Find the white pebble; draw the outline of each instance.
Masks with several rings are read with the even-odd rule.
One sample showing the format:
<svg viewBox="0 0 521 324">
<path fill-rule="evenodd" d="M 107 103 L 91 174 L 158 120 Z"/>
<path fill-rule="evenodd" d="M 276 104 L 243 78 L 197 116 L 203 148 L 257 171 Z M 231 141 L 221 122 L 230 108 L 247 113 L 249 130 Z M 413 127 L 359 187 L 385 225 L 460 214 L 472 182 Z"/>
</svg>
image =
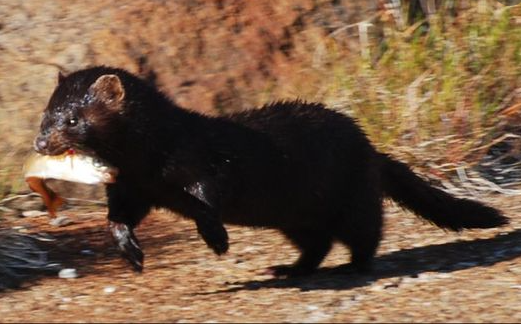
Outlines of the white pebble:
<svg viewBox="0 0 521 324">
<path fill-rule="evenodd" d="M 76 269 L 72 268 L 63 268 L 65 269 L 60 270 L 58 275 L 60 279 L 61 278 L 66 279 L 70 279 L 77 278 L 78 276 Z"/>
<path fill-rule="evenodd" d="M 47 212 L 45 212 L 37 210 L 26 210 L 28 211 L 23 211 L 22 214 L 23 217 L 30 217 L 28 218 L 34 217 L 38 217 L 42 216 L 47 215 Z"/>
<path fill-rule="evenodd" d="M 73 220 L 72 220 L 66 216 L 59 216 L 49 221 L 50 225 L 58 227 L 66 226 L 74 223 Z"/>
<path fill-rule="evenodd" d="M 112 293 L 116 291 L 116 287 L 112 286 L 108 286 L 104 288 L 104 292 L 108 294 Z"/>
</svg>

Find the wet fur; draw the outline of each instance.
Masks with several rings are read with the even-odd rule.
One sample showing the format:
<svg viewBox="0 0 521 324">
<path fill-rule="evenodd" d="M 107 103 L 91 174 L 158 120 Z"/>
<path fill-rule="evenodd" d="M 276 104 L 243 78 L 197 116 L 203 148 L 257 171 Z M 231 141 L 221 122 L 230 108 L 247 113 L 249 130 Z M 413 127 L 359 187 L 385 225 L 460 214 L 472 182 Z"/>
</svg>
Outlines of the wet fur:
<svg viewBox="0 0 521 324">
<path fill-rule="evenodd" d="M 223 253 L 228 249 L 227 236 L 221 223 L 278 229 L 299 248 L 302 254 L 294 265 L 274 267 L 276 275 L 299 275 L 311 272 L 317 268 L 336 240 L 351 248 L 353 265 L 362 270 L 368 268 L 381 239 L 382 219 L 382 199 L 387 195 L 436 225 L 453 230 L 494 227 L 507 223 L 507 219 L 496 210 L 476 202 L 455 198 L 431 186 L 411 172 L 407 166 L 375 150 L 364 134 L 351 118 L 328 109 L 320 104 L 297 101 L 276 103 L 254 110 L 217 117 L 208 117 L 179 107 L 146 82 L 120 69 L 97 67 L 76 72 L 63 78 L 55 91 L 45 112 L 39 138 L 50 141 L 42 153 L 59 154 L 61 150 L 71 147 L 89 152 L 119 168 L 117 183 L 107 186 L 109 205 L 109 220 L 133 228 L 155 207 L 165 207 L 195 220 L 202 237 L 216 253 Z M 116 75 L 123 85 L 124 97 L 120 102 L 101 100 L 91 86 L 103 75 Z M 62 116 L 76 116 L 81 127 L 72 132 L 59 127 Z"/>
</svg>

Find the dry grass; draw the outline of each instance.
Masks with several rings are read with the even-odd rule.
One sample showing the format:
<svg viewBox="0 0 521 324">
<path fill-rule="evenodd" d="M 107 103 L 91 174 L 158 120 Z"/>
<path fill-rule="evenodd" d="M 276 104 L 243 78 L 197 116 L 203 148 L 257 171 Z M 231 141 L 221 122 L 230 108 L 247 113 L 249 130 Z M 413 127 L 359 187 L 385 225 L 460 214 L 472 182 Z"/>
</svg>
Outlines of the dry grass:
<svg viewBox="0 0 521 324">
<path fill-rule="evenodd" d="M 280 96 L 280 88 L 285 87 L 287 94 L 299 93 L 301 97 L 323 101 L 357 118 L 376 145 L 383 150 L 394 154 L 414 165 L 421 166 L 427 161 L 431 164 L 446 164 L 475 163 L 485 153 L 493 139 L 502 135 L 497 127 L 503 112 L 510 107 L 514 108 L 513 114 L 517 114 L 521 98 L 519 94 L 521 85 L 521 10 L 519 6 L 505 7 L 479 6 L 477 1 L 470 9 L 460 12 L 456 17 L 442 11 L 428 22 L 430 27 L 418 24 L 402 32 L 388 26 L 382 27 L 383 38 L 374 40 L 370 47 L 371 59 L 366 60 L 360 54 L 346 51 L 332 38 L 317 38 L 312 62 L 303 62 L 300 79 L 292 80 L 291 85 L 276 84 L 273 88 L 279 89 L 273 97 Z"/>
<path fill-rule="evenodd" d="M 190 37 L 198 37 L 196 32 L 174 33 L 179 29 L 173 20 L 166 24 L 163 16 L 149 2 L 145 8 L 137 2 L 125 10 L 130 12 L 139 7 L 141 12 L 149 10 L 151 21 L 135 23 L 130 14 L 114 19 L 113 30 L 94 33 L 91 48 L 77 53 L 91 53 L 67 63 L 69 68 L 85 65 L 120 60 L 122 66 L 135 70 L 135 53 L 147 53 L 149 69 L 165 72 L 157 80 L 159 86 L 173 94 L 181 104 L 206 105 L 213 100 L 214 104 L 240 109 L 284 98 L 300 98 L 311 101 L 321 101 L 356 118 L 376 145 L 382 150 L 393 154 L 428 173 L 454 172 L 459 166 L 477 163 L 494 139 L 504 134 L 498 126 L 506 110 L 509 115 L 517 115 L 521 101 L 521 7 L 477 6 L 494 1 L 476 1 L 470 9 L 459 11 L 457 17 L 442 11 L 429 21 L 430 27 L 418 24 L 401 32 L 374 14 L 369 35 L 369 44 L 362 56 L 356 28 L 346 28 L 336 20 L 334 33 L 321 27 L 318 16 L 302 16 L 302 30 L 293 30 L 297 14 L 276 15 L 272 18 L 291 27 L 290 55 L 279 50 L 264 53 L 265 41 L 279 48 L 287 39 L 271 24 L 262 25 L 271 32 L 269 40 L 259 40 L 255 33 L 257 29 L 249 29 L 244 21 L 243 39 L 233 44 L 235 52 L 247 47 L 252 53 L 250 59 L 233 63 L 226 60 L 230 55 L 224 50 L 218 51 L 219 44 L 225 44 L 228 37 L 240 37 L 231 33 L 233 23 L 255 13 L 256 7 L 247 5 L 239 20 L 229 17 L 223 26 L 211 20 L 208 31 L 202 30 L 203 38 L 209 41 L 200 62 L 193 63 L 202 71 L 196 72 L 166 63 L 182 59 L 176 46 L 181 39 L 189 49 L 197 47 L 190 42 Z M 24 188 L 20 173 L 20 166 L 36 130 L 39 114 L 53 85 L 47 81 L 43 87 L 37 77 L 24 84 L 25 75 L 36 75 L 45 80 L 52 80 L 56 67 L 33 64 L 19 81 L 0 84 L 0 104 L 11 107 L 0 109 L 0 131 L 5 139 L 0 145 L 0 197 Z M 119 41 L 118 59 L 96 52 L 96 48 L 103 48 L 107 42 L 112 44 L 111 37 Z M 186 91 L 175 86 L 193 77 L 198 83 Z M 268 64 L 265 79 L 257 70 L 257 59 Z M 17 55 L 6 53 L 2 58 L 17 60 Z M 291 8 L 289 2 L 282 2 L 281 8 Z M 156 37 L 146 42 L 139 36 Z M 207 71 L 226 71 L 227 76 Z M 253 47 L 243 40 L 256 40 Z M 211 9 L 212 15 L 222 14 L 216 9 Z M 60 61 L 49 55 L 49 62 Z M 226 100 L 216 102 L 219 95 Z M 22 71 L 22 65 L 17 63 L 16 68 Z M 232 78 L 232 88 L 226 78 Z M 324 9 L 330 2 L 323 2 Z"/>
</svg>

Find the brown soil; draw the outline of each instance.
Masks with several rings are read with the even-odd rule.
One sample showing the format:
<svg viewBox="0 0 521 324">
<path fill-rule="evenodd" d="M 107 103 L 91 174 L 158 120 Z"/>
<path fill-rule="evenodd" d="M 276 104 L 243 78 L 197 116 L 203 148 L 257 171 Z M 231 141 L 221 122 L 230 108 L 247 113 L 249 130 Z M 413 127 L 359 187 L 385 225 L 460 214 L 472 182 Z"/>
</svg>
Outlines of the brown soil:
<svg viewBox="0 0 521 324">
<path fill-rule="evenodd" d="M 293 262 L 298 254 L 281 235 L 271 230 L 229 227 L 231 245 L 229 253 L 217 258 L 199 238 L 192 223 L 169 213 L 157 212 L 149 216 L 137 231 L 146 254 L 145 272 L 138 275 L 120 258 L 105 230 L 105 209 L 76 206 L 62 213 L 75 220 L 74 224 L 58 228 L 50 226 L 47 218 L 2 218 L 2 229 L 22 225 L 28 232 L 48 232 L 58 239 L 51 246 L 51 257 L 65 267 L 76 268 L 81 277 L 74 279 L 61 279 L 55 274 L 26 281 L 22 289 L 0 292 L 0 322 L 201 322 L 205 321 L 254 322 L 346 322 L 357 321 L 402 322 L 516 322 L 521 321 L 521 220 L 517 219 L 521 197 L 488 196 L 480 198 L 505 211 L 512 219 L 512 226 L 494 230 L 469 231 L 459 234 L 444 232 L 391 205 L 387 209 L 385 233 L 372 274 L 351 274 L 338 266 L 349 261 L 349 253 L 341 246 L 336 246 L 317 275 L 291 280 L 274 279 L 264 273 L 268 266 Z M 181 105 L 211 114 L 243 109 L 277 99 L 297 97 L 322 101 L 323 95 L 315 84 L 327 75 L 328 53 L 332 51 L 358 53 L 357 36 L 348 29 L 333 41 L 330 33 L 374 14 L 376 0 L 310 1 L 270 1 L 161 1 L 141 0 L 88 2 L 64 0 L 0 1 L 0 124 L 0 175 L 3 185 L 15 180 L 21 182 L 19 161 L 29 152 L 43 109 L 54 86 L 58 69 L 70 71 L 96 64 L 120 66 L 149 79 Z M 77 192 L 91 198 L 101 197 L 96 188 L 80 188 Z M 72 192 L 66 186 L 61 192 Z"/>
<path fill-rule="evenodd" d="M 13 1 L 0 1 L 0 135 L 0 196 L 21 189 L 20 166 L 15 162 L 23 159 L 31 150 L 31 144 L 38 129 L 42 112 L 55 86 L 59 69 L 66 73 L 94 65 L 107 65 L 124 68 L 149 80 L 181 106 L 209 114 L 215 114 L 252 108 L 274 100 L 302 98 L 311 101 L 324 101 L 325 93 L 334 87 L 322 82 L 333 78 L 330 65 L 333 53 L 337 61 L 347 53 L 359 54 L 357 28 L 349 28 L 331 37 L 331 32 L 373 15 L 377 10 L 377 0 L 312 1 L 308 0 L 205 1 L 99 0 L 94 3 L 66 0 L 42 0 L 35 2 Z"/>
<path fill-rule="evenodd" d="M 0 317 L 5 322 L 202 322 L 349 322 L 353 321 L 406 322 L 445 322 L 449 321 L 492 322 L 521 321 L 521 232 L 521 221 L 517 218 L 521 197 L 480 197 L 512 217 L 512 225 L 501 229 L 467 231 L 460 234 L 445 232 L 424 222 L 388 203 L 384 239 L 381 244 L 373 273 L 364 275 L 352 273 L 338 266 L 348 261 L 349 253 L 341 246 L 336 246 L 316 275 L 297 279 L 275 279 L 265 274 L 265 269 L 272 265 L 292 262 L 298 254 L 276 231 L 229 226 L 231 246 L 229 252 L 221 257 L 215 256 L 198 236 L 192 222 L 162 211 L 151 214 L 137 230 L 146 254 L 145 271 L 141 274 L 134 273 L 114 248 L 105 228 L 105 209 L 78 207 L 61 213 L 74 218 L 75 224 L 59 228 L 49 226 L 47 217 L 5 220 L 3 226 L 24 226 L 29 231 L 47 232 L 56 237 L 51 257 L 65 267 L 76 268 L 81 277 L 74 279 L 61 279 L 55 274 L 27 282 L 22 289 L 1 292 Z M 82 254 L 82 250 L 92 250 L 92 255 Z"/>
</svg>

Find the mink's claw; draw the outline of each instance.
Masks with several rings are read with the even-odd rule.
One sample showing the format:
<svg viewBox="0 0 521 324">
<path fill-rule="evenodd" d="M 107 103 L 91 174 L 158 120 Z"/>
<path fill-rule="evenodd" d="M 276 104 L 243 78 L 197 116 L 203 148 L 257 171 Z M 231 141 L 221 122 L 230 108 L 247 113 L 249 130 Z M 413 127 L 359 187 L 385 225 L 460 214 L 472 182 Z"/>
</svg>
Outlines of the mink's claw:
<svg viewBox="0 0 521 324">
<path fill-rule="evenodd" d="M 140 247 L 139 242 L 131 229 L 126 224 L 109 221 L 109 228 L 113 238 L 116 244 L 120 250 L 124 258 L 129 261 L 133 268 L 137 272 L 142 272 L 143 270 L 144 255 Z"/>
</svg>

